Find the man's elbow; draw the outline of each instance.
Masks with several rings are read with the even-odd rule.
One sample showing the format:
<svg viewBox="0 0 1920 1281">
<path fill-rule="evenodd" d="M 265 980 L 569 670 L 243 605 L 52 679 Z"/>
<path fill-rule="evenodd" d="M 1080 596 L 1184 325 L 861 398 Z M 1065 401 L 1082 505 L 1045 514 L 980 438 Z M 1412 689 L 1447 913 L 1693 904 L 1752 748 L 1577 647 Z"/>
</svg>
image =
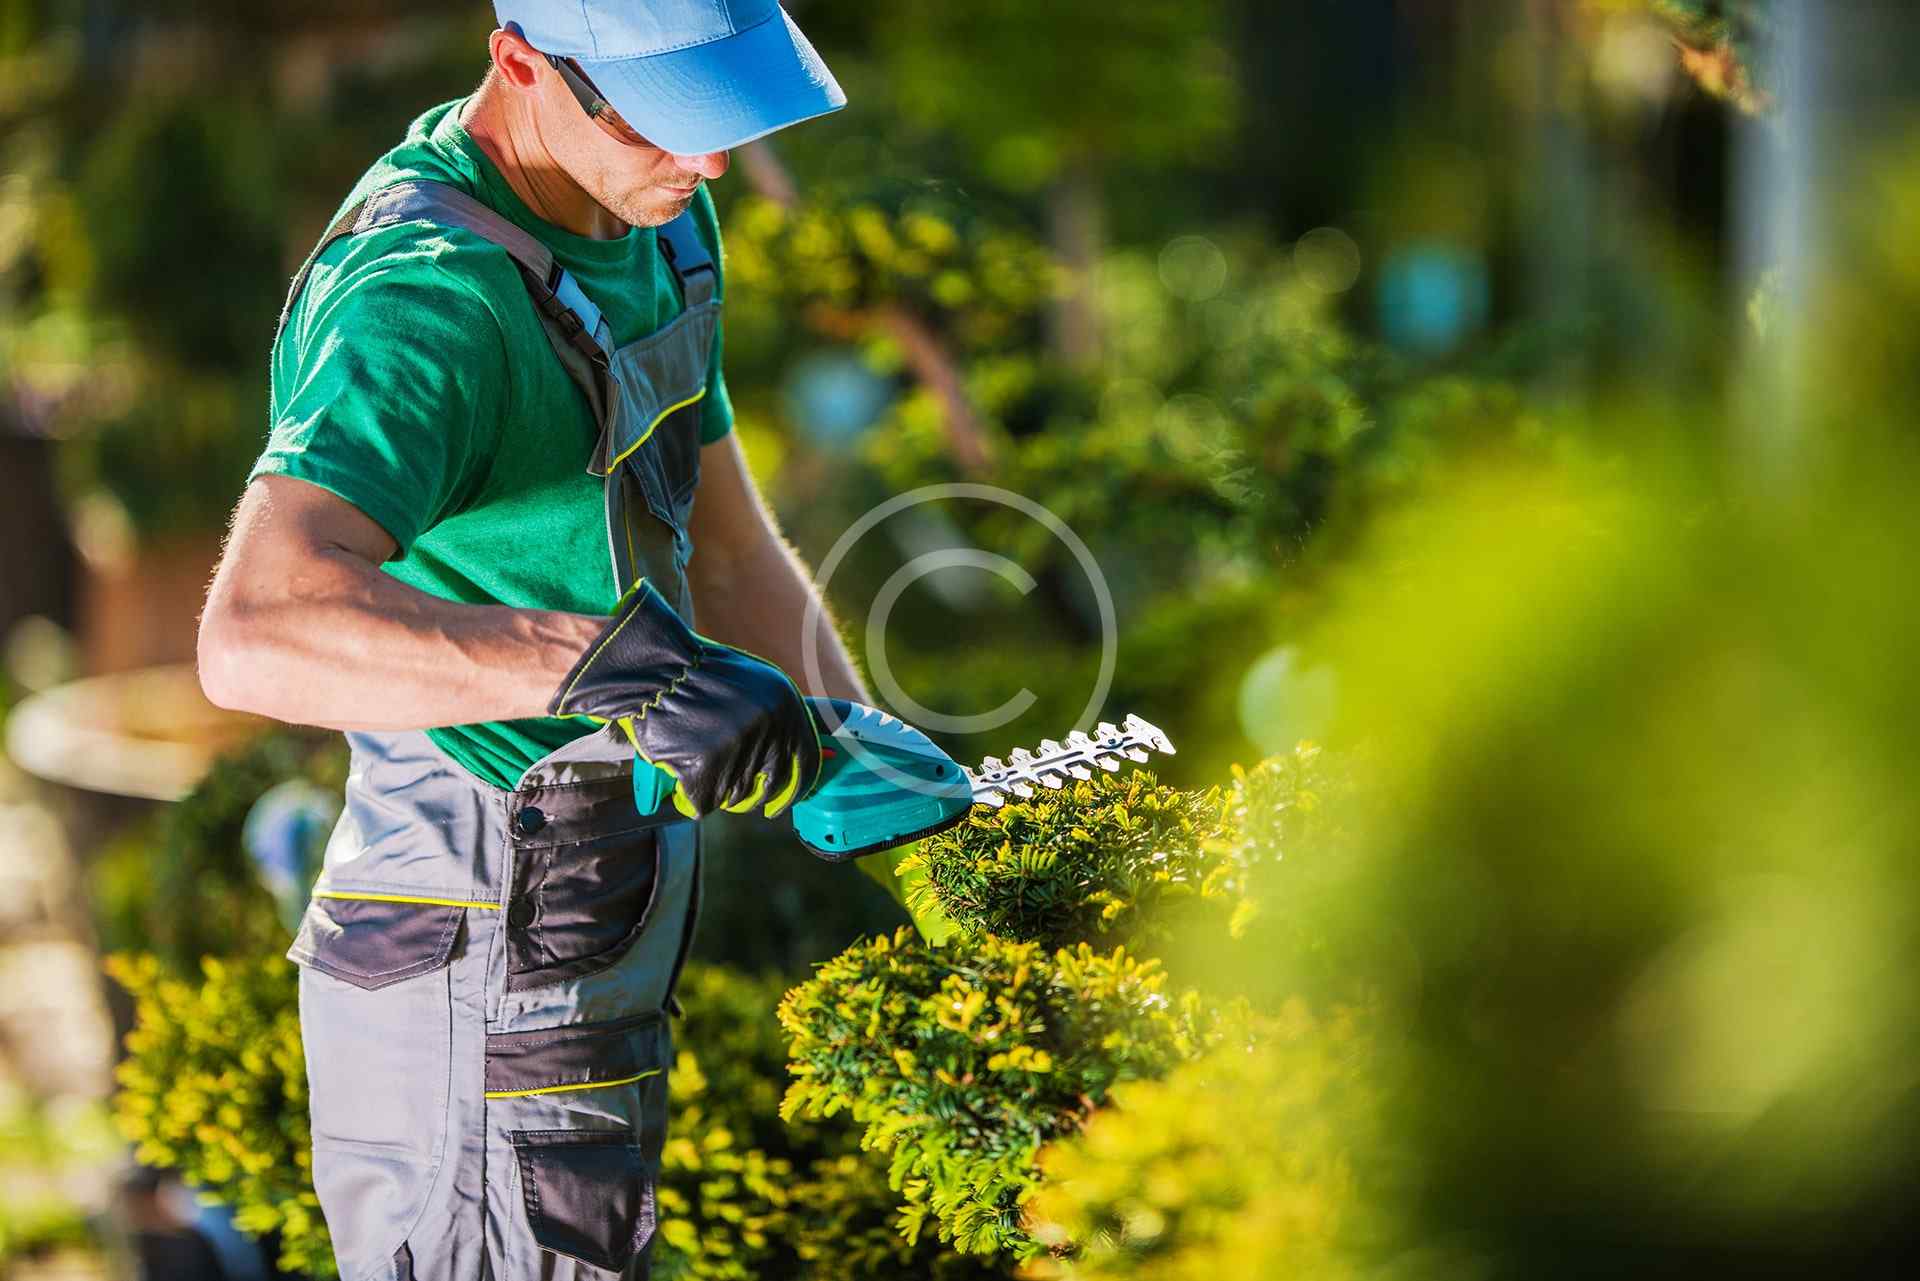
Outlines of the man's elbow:
<svg viewBox="0 0 1920 1281">
<path fill-rule="evenodd" d="M 199 682 L 204 696 L 218 708 L 271 715 L 273 710 L 266 705 L 273 682 L 266 668 L 268 651 L 246 619 L 246 614 L 217 599 L 210 601 L 202 614 L 197 637 L 196 660 Z"/>
</svg>

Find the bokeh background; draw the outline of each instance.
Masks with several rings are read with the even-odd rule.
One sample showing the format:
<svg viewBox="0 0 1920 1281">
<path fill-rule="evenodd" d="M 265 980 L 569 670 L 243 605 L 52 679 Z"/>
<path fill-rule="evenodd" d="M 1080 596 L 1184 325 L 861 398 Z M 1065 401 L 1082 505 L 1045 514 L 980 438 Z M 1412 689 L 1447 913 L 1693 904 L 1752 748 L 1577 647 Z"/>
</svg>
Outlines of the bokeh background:
<svg viewBox="0 0 1920 1281">
<path fill-rule="evenodd" d="M 992 483 L 1045 505 L 1088 543 L 1114 599 L 1117 652 L 1101 717 L 1140 713 L 1179 744 L 1159 780 L 1196 790 L 1309 740 L 1361 773 L 1339 827 L 1266 909 L 1291 931 L 1256 956 L 1187 949 L 1219 990 L 1307 1002 L 1286 1057 L 1133 1105 L 1080 1159 L 1096 1171 L 1232 1092 L 1218 1130 L 1154 1148 L 1158 1179 L 1049 1211 L 1139 1243 L 1088 1276 L 1325 1275 L 1846 1274 L 1898 1258 L 1919 1155 L 1913 1046 L 1920 803 L 1915 392 L 1920 389 L 1920 119 L 1910 5 L 1802 0 L 1164 0 L 859 4 L 789 3 L 849 93 L 847 110 L 739 150 L 715 193 L 728 259 L 727 371 L 743 446 L 794 543 L 813 564 L 874 504 L 927 483 Z M 267 346 L 287 282 L 355 177 L 427 106 L 470 91 L 485 67 L 486 4 L 0 0 L 0 1020 L 0 1277 L 260 1277 L 326 1263 L 274 1245 L 303 1240 L 287 1100 L 214 1098 L 171 1150 L 139 1118 L 167 1084 L 114 1076 L 136 1016 L 194 1031 L 138 1058 L 185 1074 L 221 1035 L 297 1064 L 281 1003 L 202 965 L 277 956 L 344 769 L 336 740 L 214 713 L 183 666 L 224 521 L 265 432 Z M 915 702 L 954 716 L 1025 707 L 993 732 L 942 737 L 963 762 L 1073 728 L 1096 682 L 1105 643 L 1097 595 L 1066 545 L 1014 510 L 959 500 L 919 506 L 858 542 L 828 588 L 855 650 Z M 701 981 L 742 1062 L 781 1062 L 771 1003 L 821 959 L 906 918 L 879 878 L 811 863 L 745 822 L 715 827 Z M 766 1109 L 733 1123 L 746 1156 L 708 1148 L 709 1179 L 778 1181 L 752 1159 L 801 1159 Z M 916 578 L 877 630 L 868 609 L 902 564 L 956 548 L 1011 558 L 1027 583 L 957 567 Z M 881 1248 L 844 1275 L 975 1275 L 946 1254 L 905 1261 Z M 815 1275 L 711 1257 L 679 1240 L 681 1275 Z M 848 1145 L 820 1195 L 887 1200 Z M 179 1171 L 230 1191 L 243 1210 L 196 1201 Z M 1271 1152 L 1238 1141 L 1263 1125 L 1302 1140 Z"/>
</svg>

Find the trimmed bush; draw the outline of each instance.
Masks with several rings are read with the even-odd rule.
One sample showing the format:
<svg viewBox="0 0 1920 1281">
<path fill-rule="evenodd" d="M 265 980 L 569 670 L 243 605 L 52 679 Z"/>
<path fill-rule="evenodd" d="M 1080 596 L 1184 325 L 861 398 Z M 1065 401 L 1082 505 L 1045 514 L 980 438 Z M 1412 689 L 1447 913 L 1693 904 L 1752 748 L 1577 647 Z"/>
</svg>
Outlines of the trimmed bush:
<svg viewBox="0 0 1920 1281">
<path fill-rule="evenodd" d="M 1136 944 L 1165 935 L 1172 923 L 1169 908 L 1202 892 L 1216 856 L 1204 846 L 1223 833 L 1220 791 L 1186 792 L 1157 784 L 1151 771 L 1139 771 L 1105 774 L 973 816 L 966 823 L 922 842 L 900 869 L 924 871 L 909 900 L 917 908 L 938 908 L 965 931 L 1058 948 L 1081 942 L 1126 941 Z"/>
<path fill-rule="evenodd" d="M 1123 947 L 1104 954 L 1085 944 L 1055 952 L 986 935 L 949 950 L 928 948 L 906 929 L 850 947 L 787 995 L 778 1014 L 790 1037 L 795 1081 L 786 1094 L 782 1116 L 826 1117 L 845 1111 L 864 1127 L 865 1146 L 891 1155 L 890 1183 L 906 1196 L 898 1224 L 909 1243 L 929 1224 L 959 1252 L 1032 1257 L 1041 1248 L 1022 1226 L 1022 1207 L 1038 1180 L 1034 1157 L 1043 1144 L 1075 1129 L 1118 1080 L 1157 1076 L 1204 1049 L 1213 1022 L 1194 994 L 1170 996 L 1158 962 L 1131 957 Z"/>
</svg>

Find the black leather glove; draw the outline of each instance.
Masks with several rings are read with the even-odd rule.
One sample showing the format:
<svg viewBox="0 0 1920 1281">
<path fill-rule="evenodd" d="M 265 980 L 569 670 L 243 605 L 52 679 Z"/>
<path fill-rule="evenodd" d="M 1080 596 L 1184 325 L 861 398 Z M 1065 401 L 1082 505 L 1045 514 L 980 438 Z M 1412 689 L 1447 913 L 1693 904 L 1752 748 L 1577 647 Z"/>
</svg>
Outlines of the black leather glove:
<svg viewBox="0 0 1920 1281">
<path fill-rule="evenodd" d="M 796 685 L 780 668 L 741 650 L 697 635 L 644 579 L 620 603 L 613 618 L 568 675 L 550 705 L 551 715 L 588 717 L 618 724 L 642 759 L 675 777 L 674 804 L 686 817 L 697 818 L 718 808 L 741 813 L 760 803 L 770 819 L 807 794 L 818 775 L 821 758 L 816 723 Z"/>
</svg>

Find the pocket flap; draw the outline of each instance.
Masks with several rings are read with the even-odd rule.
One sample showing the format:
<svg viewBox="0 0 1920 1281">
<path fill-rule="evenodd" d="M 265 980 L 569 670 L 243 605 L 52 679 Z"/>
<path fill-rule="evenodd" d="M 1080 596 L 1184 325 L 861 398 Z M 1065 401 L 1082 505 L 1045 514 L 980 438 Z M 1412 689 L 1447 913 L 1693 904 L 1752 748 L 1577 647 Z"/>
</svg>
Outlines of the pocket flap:
<svg viewBox="0 0 1920 1281">
<path fill-rule="evenodd" d="M 667 1051 L 665 1031 L 658 1014 L 648 1014 L 612 1023 L 524 1032 L 488 1034 L 483 1087 L 488 1097 L 511 1097 L 630 1084 L 659 1074 L 666 1066 Z"/>
<path fill-rule="evenodd" d="M 398 899 L 316 895 L 309 903 L 297 935 L 287 954 L 290 959 L 366 990 L 372 990 L 444 967 L 449 961 L 466 908 L 460 905 L 403 901 Z"/>
<path fill-rule="evenodd" d="M 516 1154 L 530 1226 L 536 1243 L 544 1250 L 615 1272 L 623 1272 L 655 1233 L 655 1188 L 636 1135 L 629 1131 L 517 1131 L 509 1135 Z"/>
</svg>

